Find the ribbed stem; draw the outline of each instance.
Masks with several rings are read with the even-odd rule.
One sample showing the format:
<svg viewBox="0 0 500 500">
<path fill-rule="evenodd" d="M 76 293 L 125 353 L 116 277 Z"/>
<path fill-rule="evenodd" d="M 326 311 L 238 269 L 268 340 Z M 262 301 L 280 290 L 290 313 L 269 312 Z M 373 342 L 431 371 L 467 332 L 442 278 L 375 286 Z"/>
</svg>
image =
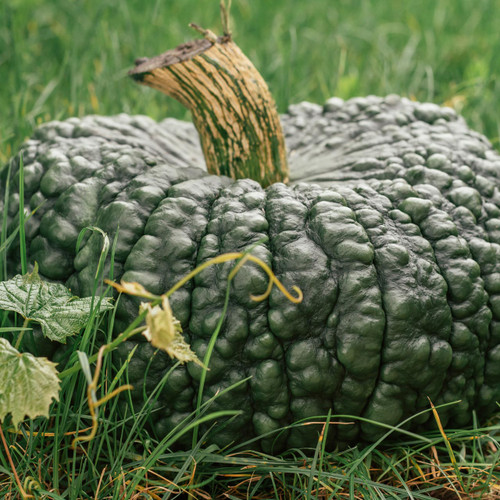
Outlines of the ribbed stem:
<svg viewBox="0 0 500 500">
<path fill-rule="evenodd" d="M 191 111 L 194 124 L 198 131 L 208 170 L 211 174 L 225 175 L 235 178 L 250 178 L 256 180 L 264 187 L 276 182 L 288 182 L 288 172 L 286 152 L 282 129 L 275 103 L 264 80 L 253 65 L 234 42 L 228 37 L 213 37 L 192 41 L 156 57 L 136 61 L 136 67 L 129 72 L 132 77 L 142 83 L 157 89 L 179 101 Z"/>
</svg>

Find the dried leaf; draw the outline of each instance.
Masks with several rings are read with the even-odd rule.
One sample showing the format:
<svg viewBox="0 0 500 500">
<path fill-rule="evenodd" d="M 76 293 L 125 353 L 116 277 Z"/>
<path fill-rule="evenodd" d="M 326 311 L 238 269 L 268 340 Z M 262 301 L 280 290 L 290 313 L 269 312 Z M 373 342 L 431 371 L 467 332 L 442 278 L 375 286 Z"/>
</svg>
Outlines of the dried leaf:
<svg viewBox="0 0 500 500">
<path fill-rule="evenodd" d="M 147 311 L 146 320 L 146 329 L 143 333 L 146 338 L 150 341 L 152 345 L 167 352 L 171 357 L 176 359 L 183 363 L 191 361 L 203 366 L 202 362 L 198 358 L 187 343 L 182 335 L 182 329 L 179 321 L 174 317 L 167 296 L 162 296 L 162 305 L 151 306 L 148 302 L 141 304 L 141 311 Z"/>
</svg>

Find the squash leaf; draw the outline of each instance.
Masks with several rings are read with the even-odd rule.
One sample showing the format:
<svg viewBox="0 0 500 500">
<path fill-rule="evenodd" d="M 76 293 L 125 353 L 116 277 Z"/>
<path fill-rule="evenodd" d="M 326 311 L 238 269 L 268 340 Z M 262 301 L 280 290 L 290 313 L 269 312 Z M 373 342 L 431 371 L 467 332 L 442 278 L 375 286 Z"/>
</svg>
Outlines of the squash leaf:
<svg viewBox="0 0 500 500">
<path fill-rule="evenodd" d="M 92 303 L 99 306 L 100 313 L 113 307 L 111 299 L 105 298 L 99 302 L 97 296 L 94 300 L 90 297 L 80 298 L 74 297 L 63 284 L 45 282 L 39 276 L 36 264 L 33 272 L 23 275 L 17 275 L 8 281 L 0 282 L 0 309 L 17 312 L 26 319 L 38 322 L 41 326 L 43 334 L 49 339 L 65 343 L 67 337 L 77 334 L 87 323 L 89 319 Z"/>
<path fill-rule="evenodd" d="M 27 353 L 22 354 L 17 350 L 4 338 L 0 338 L 0 421 L 4 420 L 7 414 L 11 413 L 13 425 L 17 426 L 26 416 L 33 418 L 40 416 L 47 416 L 52 399 L 59 400 L 59 392 L 60 380 L 54 363 L 45 358 L 39 358 Z"/>
<path fill-rule="evenodd" d="M 141 311 L 147 311 L 146 318 L 146 328 L 142 333 L 153 346 L 163 350 L 168 353 L 171 357 L 176 359 L 183 363 L 192 361 L 201 366 L 204 366 L 182 336 L 182 329 L 179 321 L 174 317 L 167 297 L 163 294 L 161 306 L 157 305 L 153 306 L 149 303 L 141 303 Z"/>
</svg>

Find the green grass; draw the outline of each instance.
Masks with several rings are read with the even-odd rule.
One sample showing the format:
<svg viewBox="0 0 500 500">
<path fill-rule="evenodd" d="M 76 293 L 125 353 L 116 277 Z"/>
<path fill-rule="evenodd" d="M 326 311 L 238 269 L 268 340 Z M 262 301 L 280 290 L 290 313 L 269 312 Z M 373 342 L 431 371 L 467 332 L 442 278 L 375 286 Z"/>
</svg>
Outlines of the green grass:
<svg viewBox="0 0 500 500">
<path fill-rule="evenodd" d="M 500 4 L 497 0 L 378 0 L 325 0 L 273 2 L 266 0 L 234 0 L 232 14 L 235 38 L 269 83 L 281 112 L 288 104 L 304 100 L 322 102 L 334 95 L 346 98 L 358 95 L 395 93 L 454 106 L 465 115 L 470 125 L 497 143 L 500 132 L 500 67 L 498 27 Z M 85 2 L 32 0 L 5 0 L 0 8 L 0 162 L 4 161 L 39 122 L 91 113 L 114 114 L 122 112 L 146 114 L 158 119 L 167 116 L 188 117 L 180 105 L 149 89 L 140 88 L 125 76 L 136 57 L 157 54 L 197 35 L 186 26 L 193 21 L 220 32 L 218 0 L 90 0 Z"/>
<path fill-rule="evenodd" d="M 463 430 L 446 429 L 446 438 L 437 430 L 388 446 L 362 446 L 335 453 L 324 452 L 320 436 L 309 450 L 296 450 L 274 457 L 234 448 L 223 452 L 197 443 L 191 450 L 173 451 L 177 435 L 158 442 L 144 429 L 150 410 L 147 404 L 139 414 L 123 413 L 116 398 L 108 402 L 101 415 L 97 437 L 78 451 L 71 450 L 72 433 L 90 426 L 85 378 L 78 372 L 63 379 L 61 403 L 53 405 L 51 419 L 26 422 L 19 434 L 5 433 L 22 486 L 36 498 L 70 499 L 95 498 L 190 498 L 274 498 L 278 499 L 333 498 L 494 498 L 500 490 L 498 427 Z M 399 93 L 419 100 L 450 104 L 464 114 L 471 127 L 486 134 L 498 147 L 500 132 L 500 69 L 499 0 L 336 0 L 290 0 L 279 2 L 264 0 L 234 0 L 232 14 L 236 41 L 254 62 L 268 82 L 282 112 L 288 104 L 305 100 L 322 102 L 332 95 L 348 98 L 356 95 Z M 196 36 L 187 26 L 191 20 L 220 32 L 217 0 L 90 0 L 83 2 L 56 0 L 5 0 L 0 6 L 0 162 L 4 163 L 39 122 L 87 114 L 143 113 L 158 119 L 168 116 L 189 118 L 181 106 L 152 90 L 138 86 L 125 76 L 136 57 L 154 55 Z M 93 323 L 73 347 L 94 355 L 97 332 L 111 338 L 112 316 L 103 323 Z M 4 449 L 0 443 L 0 499 L 18 497 L 14 476 Z M 102 368 L 110 381 L 119 369 L 106 357 Z M 0 312 L 0 327 L 8 326 L 13 320 Z M 0 256 L 8 243 L 4 230 L 0 245 Z M 101 397 L 111 389 L 104 385 L 98 390 Z M 198 416 L 188 422 L 196 424 Z"/>
<path fill-rule="evenodd" d="M 150 434 L 146 426 L 171 372 L 165 375 L 140 408 L 125 399 L 111 398 L 98 412 L 96 437 L 73 446 L 75 436 L 88 436 L 92 425 L 87 386 L 96 369 L 94 362 L 98 345 L 104 341 L 116 343 L 113 333 L 114 314 L 98 318 L 93 317 L 81 335 L 56 355 L 56 361 L 63 361 L 60 401 L 52 405 L 49 417 L 25 421 L 17 430 L 9 426 L 9 420 L 3 423 L 0 447 L 0 498 L 8 500 L 19 498 L 20 484 L 25 493 L 37 499 L 162 499 L 179 498 L 283 499 L 390 498 L 405 499 L 494 498 L 500 484 L 500 445 L 497 439 L 500 425 L 443 430 L 438 424 L 433 430 L 418 434 L 387 426 L 383 429 L 385 433 L 376 443 L 328 452 L 325 448 L 330 430 L 337 425 L 337 416 L 329 415 L 312 419 L 318 429 L 317 436 L 306 449 L 293 449 L 276 456 L 251 451 L 251 441 L 221 450 L 210 443 L 209 433 L 238 413 L 233 411 L 211 411 L 213 401 L 229 388 L 202 403 L 174 429 L 160 440 Z M 106 397 L 128 381 L 128 364 L 133 355 L 132 351 L 127 361 L 121 367 L 113 363 L 111 356 L 105 355 L 95 389 L 97 400 Z M 17 333 L 5 333 L 14 320 L 0 312 L 0 333 L 13 341 Z M 114 250 L 105 241 L 98 271 L 101 280 L 105 254 Z M 180 443 L 187 433 L 193 436 L 192 448 L 188 449 Z M 127 336 L 141 323 L 139 317 L 122 335 Z M 81 356 L 90 358 L 90 368 L 80 368 Z M 395 435 L 400 436 L 396 443 L 386 441 Z M 298 421 L 294 426 L 310 425 Z"/>
</svg>

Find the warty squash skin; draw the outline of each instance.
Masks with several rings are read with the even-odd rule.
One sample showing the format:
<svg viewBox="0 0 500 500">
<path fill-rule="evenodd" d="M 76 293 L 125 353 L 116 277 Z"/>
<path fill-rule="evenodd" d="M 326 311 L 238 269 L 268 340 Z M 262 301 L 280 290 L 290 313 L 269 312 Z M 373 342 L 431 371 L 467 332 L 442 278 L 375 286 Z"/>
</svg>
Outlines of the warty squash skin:
<svg viewBox="0 0 500 500">
<path fill-rule="evenodd" d="M 162 293 L 199 264 L 223 252 L 241 251 L 267 237 L 253 252 L 266 262 L 286 286 L 299 285 L 305 298 L 300 305 L 291 304 L 275 289 L 265 303 L 252 302 L 249 295 L 263 293 L 268 283 L 263 271 L 247 263 L 233 282 L 228 313 L 213 354 L 204 399 L 248 376 L 250 380 L 215 401 L 210 410 L 237 409 L 244 413 L 210 438 L 220 445 L 239 442 L 311 416 L 351 414 L 393 425 L 433 404 L 461 401 L 439 410 L 444 425 L 463 426 L 471 422 L 473 409 L 484 419 L 495 411 L 500 391 L 500 158 L 483 136 L 470 130 L 453 110 L 394 96 L 370 97 L 347 100 L 331 99 L 323 107 L 307 103 L 292 106 L 282 119 L 289 155 L 291 185 L 275 184 L 264 190 L 255 182 L 207 175 L 193 126 L 170 118 L 158 124 L 145 116 L 88 117 L 48 123 L 40 127 L 12 161 L 13 182 L 21 153 L 24 159 L 26 204 L 29 209 L 40 208 L 27 224 L 28 254 L 46 278 L 65 282 L 77 295 L 91 294 L 102 241 L 98 232 L 88 237 L 75 254 L 77 235 L 87 224 L 101 227 L 112 239 L 119 225 L 114 278 L 140 282 L 154 293 Z M 230 263 L 205 270 L 172 297 L 172 308 L 194 350 L 202 357 L 222 310 Z M 193 364 L 174 369 L 153 411 L 154 431 L 161 437 L 194 410 L 200 369 Z M 129 368 L 130 380 L 138 389 L 132 394 L 139 406 L 143 403 L 143 383 L 148 394 L 171 366 L 171 360 L 141 340 Z M 330 446 L 378 438 L 385 429 L 353 420 L 351 425 L 332 426 L 329 432 Z M 314 445 L 319 427 L 301 426 L 260 441 L 265 450 Z M 123 328 L 137 312 L 136 304 L 122 297 L 118 312 L 118 328 Z M 414 428 L 436 425 L 429 411 L 406 426 Z M 12 194 L 8 207 L 14 224 L 19 200 Z M 122 360 L 137 343 L 130 341 L 118 348 Z"/>
</svg>

